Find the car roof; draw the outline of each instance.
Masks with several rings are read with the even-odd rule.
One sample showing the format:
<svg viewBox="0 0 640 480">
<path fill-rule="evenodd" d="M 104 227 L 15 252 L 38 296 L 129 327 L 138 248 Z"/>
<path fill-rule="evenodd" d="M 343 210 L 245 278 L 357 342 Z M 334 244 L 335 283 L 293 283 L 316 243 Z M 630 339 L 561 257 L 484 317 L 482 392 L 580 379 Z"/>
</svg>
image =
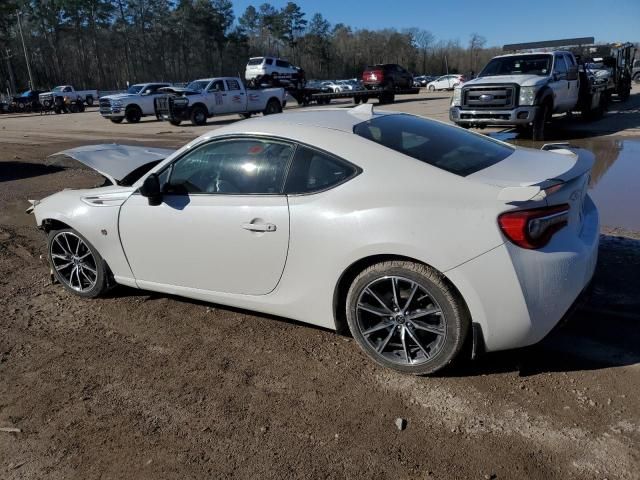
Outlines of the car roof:
<svg viewBox="0 0 640 480">
<path fill-rule="evenodd" d="M 495 58 L 504 58 L 517 56 L 536 55 L 552 55 L 556 53 L 560 53 L 571 54 L 571 52 L 562 50 L 556 50 L 552 51 L 524 52 L 518 53 L 514 53 L 502 55 L 494 57 Z"/>
<path fill-rule="evenodd" d="M 317 109 L 281 114 L 274 116 L 264 116 L 242 121 L 210 132 L 210 135 L 215 135 L 231 133 L 237 133 L 240 126 L 243 131 L 251 131 L 263 124 L 271 126 L 280 125 L 286 133 L 288 128 L 294 125 L 329 129 L 352 133 L 354 126 L 375 117 L 396 114 L 399 112 L 379 111 L 373 112 L 373 104 L 365 104 L 360 106 L 351 108 L 339 108 Z"/>
</svg>

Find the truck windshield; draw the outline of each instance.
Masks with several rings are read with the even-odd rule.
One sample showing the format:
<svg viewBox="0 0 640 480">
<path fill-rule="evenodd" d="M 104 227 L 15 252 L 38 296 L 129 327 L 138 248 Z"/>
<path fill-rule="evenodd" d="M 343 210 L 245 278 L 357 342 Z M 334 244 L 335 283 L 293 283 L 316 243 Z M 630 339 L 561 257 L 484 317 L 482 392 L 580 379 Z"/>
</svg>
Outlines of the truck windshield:
<svg viewBox="0 0 640 480">
<path fill-rule="evenodd" d="M 65 86 L 58 86 L 54 87 L 52 91 L 55 92 L 62 92 Z"/>
<path fill-rule="evenodd" d="M 187 90 L 195 91 L 198 92 L 202 92 L 207 86 L 210 82 L 209 80 L 196 80 L 198 81 L 193 81 L 186 86 Z"/>
<path fill-rule="evenodd" d="M 487 137 L 434 121 L 407 114 L 389 114 L 375 116 L 370 120 L 354 125 L 355 134 L 420 161 L 457 175 L 466 176 L 494 165 L 512 154 L 514 149 Z"/>
<path fill-rule="evenodd" d="M 547 54 L 529 55 L 502 57 L 492 59 L 486 66 L 479 75 L 479 77 L 506 75 L 518 75 L 523 74 L 545 76 L 549 75 L 551 71 L 552 56 Z"/>
<path fill-rule="evenodd" d="M 144 86 L 145 85 L 139 84 L 135 85 L 133 85 L 128 88 L 127 91 L 128 94 L 136 94 L 140 93 L 140 92 Z"/>
</svg>

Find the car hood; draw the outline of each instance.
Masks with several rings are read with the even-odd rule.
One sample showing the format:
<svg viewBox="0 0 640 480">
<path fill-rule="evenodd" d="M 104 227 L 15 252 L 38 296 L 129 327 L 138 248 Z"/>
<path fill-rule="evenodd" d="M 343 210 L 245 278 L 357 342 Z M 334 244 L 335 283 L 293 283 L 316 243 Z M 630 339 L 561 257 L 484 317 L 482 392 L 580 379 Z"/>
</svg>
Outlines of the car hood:
<svg viewBox="0 0 640 480">
<path fill-rule="evenodd" d="M 545 84 L 548 82 L 548 78 L 537 75 L 498 75 L 481 77 L 465 82 L 464 86 L 470 86 L 490 84 L 494 84 L 515 83 L 521 86 L 540 86 Z"/>
<path fill-rule="evenodd" d="M 120 100 L 128 98 L 137 97 L 140 95 L 138 94 L 125 93 L 121 93 L 119 94 L 107 95 L 99 98 L 103 99 L 116 100 Z"/>
<path fill-rule="evenodd" d="M 53 154 L 49 158 L 64 156 L 72 158 L 103 175 L 114 185 L 119 185 L 124 183 L 131 184 L 155 165 L 172 154 L 175 150 L 160 148 L 112 144 L 101 144 L 84 146 L 66 150 Z M 135 179 L 131 175 L 141 171 L 140 175 Z M 145 171 L 144 167 L 149 167 Z"/>
</svg>

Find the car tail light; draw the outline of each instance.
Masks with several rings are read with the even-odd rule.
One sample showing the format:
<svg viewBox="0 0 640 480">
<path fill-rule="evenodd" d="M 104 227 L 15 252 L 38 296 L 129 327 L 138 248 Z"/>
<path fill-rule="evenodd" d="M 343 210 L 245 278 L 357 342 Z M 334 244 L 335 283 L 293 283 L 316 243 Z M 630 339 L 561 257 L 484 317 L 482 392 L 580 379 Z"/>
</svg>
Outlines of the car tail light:
<svg viewBox="0 0 640 480">
<path fill-rule="evenodd" d="M 363 78 L 362 76 L 363 81 L 370 81 L 379 82 L 383 80 L 384 78 L 384 71 L 382 70 L 368 70 L 363 73 Z"/>
<path fill-rule="evenodd" d="M 554 234 L 568 224 L 569 210 L 569 204 L 563 204 L 557 206 L 538 208 L 534 209 L 510 211 L 502 214 L 498 217 L 498 222 L 502 231 L 509 240 L 520 247 L 528 249 L 536 249 L 547 245 Z"/>
</svg>

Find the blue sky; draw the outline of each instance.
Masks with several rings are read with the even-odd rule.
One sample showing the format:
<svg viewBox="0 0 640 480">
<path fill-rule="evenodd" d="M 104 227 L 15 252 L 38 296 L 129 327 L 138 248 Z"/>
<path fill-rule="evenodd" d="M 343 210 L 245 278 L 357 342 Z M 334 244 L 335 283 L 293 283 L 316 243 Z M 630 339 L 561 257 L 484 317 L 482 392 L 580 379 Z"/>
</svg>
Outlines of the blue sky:
<svg viewBox="0 0 640 480">
<path fill-rule="evenodd" d="M 459 0 L 403 0 L 366 0 L 362 1 L 344 0 L 296 0 L 309 18 L 318 11 L 333 24 L 342 22 L 353 27 L 375 29 L 391 27 L 399 29 L 411 27 L 419 27 L 430 31 L 439 39 L 457 39 L 467 44 L 470 33 L 476 32 L 487 38 L 487 45 L 500 46 L 504 44 L 565 38 L 594 36 L 597 42 L 627 41 L 640 42 L 640 0 L 610 0 L 606 1 L 582 0 L 537 0 L 533 1 Z M 265 1 L 233 0 L 235 15 L 240 17 L 248 5 L 258 6 Z M 288 2 L 272 0 L 268 3 L 280 8 Z"/>
</svg>

